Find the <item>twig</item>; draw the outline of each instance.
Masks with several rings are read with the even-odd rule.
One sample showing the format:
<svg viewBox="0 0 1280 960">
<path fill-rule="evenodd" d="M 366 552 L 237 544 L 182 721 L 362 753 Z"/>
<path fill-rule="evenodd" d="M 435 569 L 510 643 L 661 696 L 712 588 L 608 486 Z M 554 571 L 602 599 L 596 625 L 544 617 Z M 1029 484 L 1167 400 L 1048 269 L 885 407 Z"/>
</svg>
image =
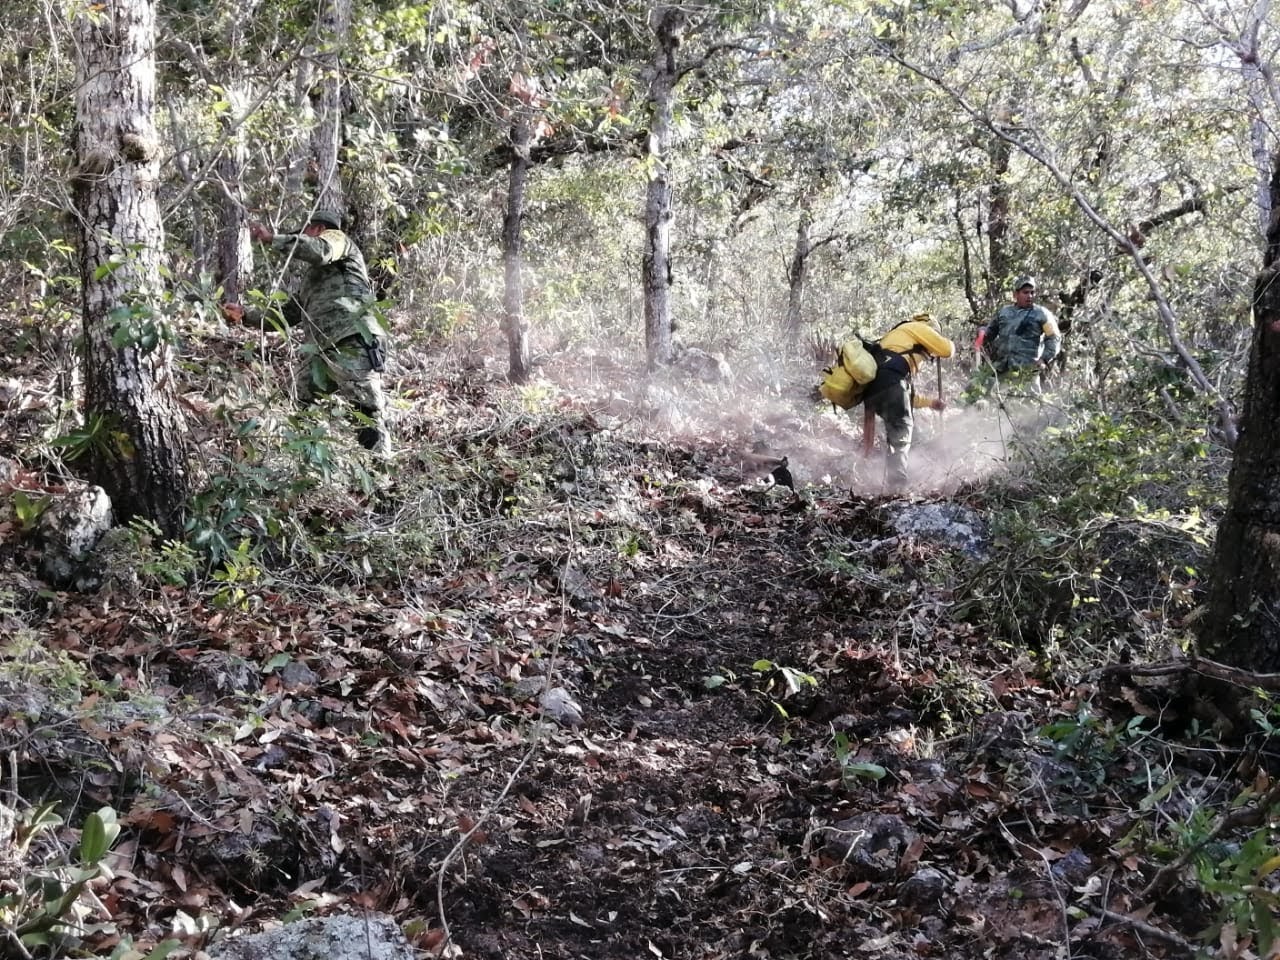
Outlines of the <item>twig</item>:
<svg viewBox="0 0 1280 960">
<path fill-rule="evenodd" d="M 1120 923 L 1130 927 L 1140 934 L 1160 941 L 1179 951 L 1182 955 L 1190 957 L 1195 955 L 1195 948 L 1184 938 L 1177 934 L 1152 925 L 1131 916 L 1086 903 L 1084 907 L 1104 920 Z"/>
<path fill-rule="evenodd" d="M 6 939 L 12 944 L 18 955 L 23 960 L 32 960 L 32 954 L 28 951 L 15 930 L 4 924 L 2 928 Z"/>
</svg>

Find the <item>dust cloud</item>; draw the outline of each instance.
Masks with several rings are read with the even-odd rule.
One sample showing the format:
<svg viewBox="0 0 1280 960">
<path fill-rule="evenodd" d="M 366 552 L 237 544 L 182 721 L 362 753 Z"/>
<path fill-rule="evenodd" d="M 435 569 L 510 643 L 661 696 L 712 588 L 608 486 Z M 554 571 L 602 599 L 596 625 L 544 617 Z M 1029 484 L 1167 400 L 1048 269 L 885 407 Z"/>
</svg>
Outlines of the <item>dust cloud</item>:
<svg viewBox="0 0 1280 960">
<path fill-rule="evenodd" d="M 884 494 L 884 428 L 877 418 L 875 447 L 869 459 L 862 456 L 863 407 L 841 412 L 817 397 L 818 365 L 769 357 L 739 359 L 731 377 L 721 382 L 705 382 L 674 367 L 647 377 L 640 361 L 586 348 L 545 359 L 539 375 L 599 415 L 614 418 L 639 437 L 705 444 L 731 462 L 736 456 L 742 465 L 742 483 L 766 482 L 771 468 L 785 455 L 798 489 L 807 484 L 831 486 L 864 495 Z M 972 406 L 951 405 L 945 412 L 917 409 L 910 463 L 911 482 L 905 495 L 946 495 L 1008 469 L 1014 449 L 1055 419 L 1052 404 L 1029 398 L 984 401 Z M 944 385 L 946 396 L 959 397 L 965 384 L 959 379 Z M 920 393 L 931 397 L 936 391 L 922 385 Z"/>
</svg>

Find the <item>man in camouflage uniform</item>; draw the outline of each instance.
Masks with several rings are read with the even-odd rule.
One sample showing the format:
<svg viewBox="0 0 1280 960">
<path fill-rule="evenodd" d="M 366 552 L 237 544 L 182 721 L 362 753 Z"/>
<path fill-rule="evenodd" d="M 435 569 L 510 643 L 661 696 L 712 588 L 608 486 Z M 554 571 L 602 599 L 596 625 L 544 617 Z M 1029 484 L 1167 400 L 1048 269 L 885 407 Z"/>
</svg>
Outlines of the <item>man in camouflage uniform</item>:
<svg viewBox="0 0 1280 960">
<path fill-rule="evenodd" d="M 386 332 L 371 305 L 375 300 L 361 251 L 340 228 L 340 217 L 331 210 L 315 210 L 300 234 L 278 234 L 258 222 L 249 226 L 253 240 L 269 244 L 275 252 L 310 265 L 296 300 L 301 322 L 315 349 L 298 376 L 299 397 L 305 401 L 336 392 L 343 394 L 363 417 L 356 436 L 361 445 L 383 458 L 390 455 L 390 439 L 386 421 L 386 404 L 381 381 L 385 350 Z"/>
<path fill-rule="evenodd" d="M 1013 303 L 1002 307 L 990 324 L 980 330 L 975 344 L 983 362 L 977 376 L 965 394 L 973 399 L 989 391 L 993 379 L 1004 385 L 1026 385 L 1035 395 L 1040 392 L 1042 374 L 1052 363 L 1059 351 L 1060 336 L 1056 318 L 1048 309 L 1034 302 L 1037 291 L 1034 277 L 1024 275 L 1017 278 L 1013 288 Z"/>
</svg>

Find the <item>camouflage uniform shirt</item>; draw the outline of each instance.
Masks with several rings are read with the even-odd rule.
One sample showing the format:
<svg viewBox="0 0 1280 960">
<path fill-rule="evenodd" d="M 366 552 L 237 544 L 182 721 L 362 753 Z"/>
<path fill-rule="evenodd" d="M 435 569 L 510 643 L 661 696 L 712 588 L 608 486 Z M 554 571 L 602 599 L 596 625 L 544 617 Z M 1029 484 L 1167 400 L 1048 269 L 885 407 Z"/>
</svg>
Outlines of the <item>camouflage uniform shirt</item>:
<svg viewBox="0 0 1280 960">
<path fill-rule="evenodd" d="M 1060 339 L 1056 318 L 1052 312 L 1037 304 L 1023 308 L 1010 304 L 1000 309 L 988 330 L 987 341 L 991 344 L 994 361 L 998 372 L 1033 366 L 1039 359 L 1047 365 L 1058 353 Z"/>
<path fill-rule="evenodd" d="M 374 314 L 367 310 L 374 299 L 363 256 L 356 244 L 339 229 L 328 229 L 315 238 L 300 234 L 280 234 L 271 241 L 273 249 L 282 254 L 291 256 L 310 265 L 297 299 L 308 333 L 321 349 L 329 349 L 349 338 L 359 335 L 364 339 L 386 336 Z"/>
</svg>

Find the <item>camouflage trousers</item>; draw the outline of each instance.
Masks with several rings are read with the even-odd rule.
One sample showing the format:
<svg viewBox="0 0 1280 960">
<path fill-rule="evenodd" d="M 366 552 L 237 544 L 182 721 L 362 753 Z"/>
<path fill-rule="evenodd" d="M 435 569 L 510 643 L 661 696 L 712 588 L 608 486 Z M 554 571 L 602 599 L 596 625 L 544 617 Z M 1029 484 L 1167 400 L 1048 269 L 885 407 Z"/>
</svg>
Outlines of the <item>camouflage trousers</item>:
<svg viewBox="0 0 1280 960">
<path fill-rule="evenodd" d="M 360 337 L 356 336 L 342 340 L 326 351 L 310 346 L 296 373 L 297 394 L 301 402 L 310 403 L 321 397 L 338 394 L 348 401 L 356 412 L 358 442 L 379 457 L 389 457 L 391 453 L 390 435 L 387 424 L 387 407 L 380 370 L 373 369 L 372 360 Z"/>
</svg>

